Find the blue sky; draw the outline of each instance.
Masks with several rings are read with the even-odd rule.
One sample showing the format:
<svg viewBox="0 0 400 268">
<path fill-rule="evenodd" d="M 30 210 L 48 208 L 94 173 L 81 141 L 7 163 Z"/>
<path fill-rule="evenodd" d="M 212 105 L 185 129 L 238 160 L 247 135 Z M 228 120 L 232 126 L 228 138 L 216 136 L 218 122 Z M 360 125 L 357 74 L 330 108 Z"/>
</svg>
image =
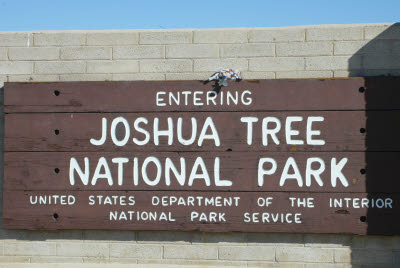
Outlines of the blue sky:
<svg viewBox="0 0 400 268">
<path fill-rule="evenodd" d="M 254 27 L 269 27 L 303 25 L 324 24 L 393 22 L 400 22 L 400 0 L 316 0 L 302 0 L 248 1 L 244 0 L 218 1 L 155 1 L 147 0 L 143 1 L 111 0 L 107 1 L 97 0 L 0 0 L 0 31 L 45 30 L 60 30 L 133 29 L 213 28 Z"/>
</svg>

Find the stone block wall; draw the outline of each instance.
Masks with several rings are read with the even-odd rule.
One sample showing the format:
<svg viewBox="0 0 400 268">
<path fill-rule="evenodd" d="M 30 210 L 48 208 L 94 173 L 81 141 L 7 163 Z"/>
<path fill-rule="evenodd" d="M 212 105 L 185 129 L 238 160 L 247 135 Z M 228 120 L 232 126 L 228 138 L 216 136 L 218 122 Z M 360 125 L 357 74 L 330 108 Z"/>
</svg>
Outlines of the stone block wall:
<svg viewBox="0 0 400 268">
<path fill-rule="evenodd" d="M 86 31 L 0 32 L 0 88 L 4 82 L 87 81 L 150 80 L 205 80 L 215 71 L 221 68 L 231 68 L 241 70 L 245 79 L 318 78 L 338 78 L 359 76 L 400 75 L 400 24 L 357 24 L 353 25 L 329 25 L 271 28 L 156 30 Z M 400 267 L 400 237 L 337 235 L 257 233 L 221 233 L 142 231 L 103 231 L 81 230 L 57 231 L 22 231 L 0 229 L 0 267 L 21 267 L 20 263 L 47 263 L 97 263 L 144 264 L 155 267 L 160 264 L 214 266 L 279 267 L 311 268 L 316 267 L 340 268 L 351 267 Z M 0 163 L 2 168 L 3 162 L 1 155 Z"/>
</svg>

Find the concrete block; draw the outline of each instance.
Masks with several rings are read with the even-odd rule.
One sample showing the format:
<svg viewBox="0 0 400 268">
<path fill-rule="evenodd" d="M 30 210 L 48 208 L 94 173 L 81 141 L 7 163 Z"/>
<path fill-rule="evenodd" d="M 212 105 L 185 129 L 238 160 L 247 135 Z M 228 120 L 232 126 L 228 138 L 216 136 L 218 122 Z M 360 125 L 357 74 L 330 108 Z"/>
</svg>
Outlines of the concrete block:
<svg viewBox="0 0 400 268">
<path fill-rule="evenodd" d="M 393 255 L 391 250 L 386 250 L 366 249 L 353 249 L 351 255 L 351 259 L 352 263 L 357 264 L 391 264 L 393 260 Z"/>
<path fill-rule="evenodd" d="M 62 74 L 60 75 L 59 76 L 59 80 L 62 81 L 111 81 L 112 79 L 112 74 Z M 102 235 L 99 236 L 102 237 Z"/>
<path fill-rule="evenodd" d="M 136 233 L 135 231 L 113 230 L 84 230 L 83 233 L 83 239 L 87 242 L 101 242 L 99 241 L 106 242 L 130 242 L 130 243 L 134 242 L 136 237 Z"/>
<path fill-rule="evenodd" d="M 195 73 L 167 73 L 166 76 L 165 80 L 197 80 L 204 81 L 208 79 L 210 75 L 210 72 L 197 72 Z"/>
<path fill-rule="evenodd" d="M 340 41 L 334 43 L 334 55 L 352 55 L 356 53 L 361 53 L 361 51 L 360 51 L 364 46 L 368 44 L 368 41 Z"/>
<path fill-rule="evenodd" d="M 57 61 L 53 62 L 35 62 L 34 73 L 41 74 L 65 74 L 80 73 L 84 73 L 85 71 L 85 62 L 81 61 Z"/>
<path fill-rule="evenodd" d="M 396 69 L 400 69 L 400 54 L 396 55 L 382 55 L 373 54 L 369 55 L 361 55 L 363 64 L 362 68 L 366 69 L 385 70 Z"/>
<path fill-rule="evenodd" d="M 275 73 L 273 72 L 246 72 L 242 74 L 244 80 L 248 79 L 246 80 L 259 79 L 275 79 L 276 77 Z"/>
<path fill-rule="evenodd" d="M 304 265 L 304 268 L 321 268 L 319 267 L 328 268 L 346 268 L 346 265 L 344 264 L 334 263 L 336 264 L 330 264 L 324 263 L 321 267 L 321 264 L 317 263 L 308 263 Z M 358 267 L 350 266 L 348 268 L 356 268 Z"/>
<path fill-rule="evenodd" d="M 27 48 L 9 48 L 9 59 L 12 60 L 58 60 L 60 52 L 59 48 L 38 48 L 31 47 Z"/>
<path fill-rule="evenodd" d="M 392 39 L 399 40 L 400 38 L 400 25 L 396 24 L 390 24 L 392 25 L 388 25 L 382 26 L 384 25 L 378 26 L 366 26 L 365 29 L 365 39 L 369 40 L 372 39 Z"/>
<path fill-rule="evenodd" d="M 82 239 L 81 230 L 50 230 L 46 231 L 30 230 L 10 230 L 0 229 L 0 237 L 5 241 L 15 241 L 21 240 L 40 241 L 64 241 Z M 35 75 L 34 74 L 34 79 L 36 76 L 40 77 L 48 75 Z M 58 77 L 57 75 L 54 76 Z M 25 81 L 20 81 L 23 82 Z"/>
<path fill-rule="evenodd" d="M 364 76 L 368 77 L 373 76 L 400 76 L 400 69 L 395 70 L 397 69 L 392 70 L 388 69 L 376 69 L 378 70 L 370 69 L 353 69 L 350 71 L 345 71 L 347 70 L 339 71 L 334 71 L 334 77 L 359 77 Z"/>
<path fill-rule="evenodd" d="M 0 47 L 25 47 L 31 45 L 31 35 L 30 33 L 18 32 L 0 32 Z"/>
<path fill-rule="evenodd" d="M 197 232 L 194 236 L 192 242 L 192 244 L 205 244 L 203 243 L 209 244 L 230 245 L 242 245 L 247 242 L 247 237 L 246 233 L 231 232 L 221 233 L 209 233 Z"/>
<path fill-rule="evenodd" d="M 131 45 L 138 44 L 139 34 L 138 32 L 130 32 L 126 31 L 128 32 L 90 32 L 87 35 L 87 45 L 93 46 L 124 45 Z"/>
<path fill-rule="evenodd" d="M 106 243 L 91 243 L 69 242 L 63 242 L 61 243 L 57 243 L 57 256 L 88 257 L 109 257 L 109 245 Z"/>
<path fill-rule="evenodd" d="M 188 245 L 164 245 L 164 251 L 163 258 L 168 259 L 188 259 L 205 260 L 209 260 L 218 259 L 218 249 L 216 246 L 200 245 L 202 246 Z"/>
<path fill-rule="evenodd" d="M 361 268 L 398 268 L 398 265 L 394 264 L 390 264 L 384 263 L 386 264 L 365 264 L 360 267 Z M 356 266 L 351 266 L 351 268 L 353 268 Z"/>
<path fill-rule="evenodd" d="M 400 54 L 400 40 L 374 40 L 372 41 L 351 41 L 335 42 L 334 53 L 336 55 L 342 55 L 365 54 Z"/>
<path fill-rule="evenodd" d="M 158 60 L 154 60 L 148 59 L 150 60 L 140 60 L 140 72 L 145 72 L 149 73 L 156 72 L 164 72 L 168 73 L 179 72 L 191 72 L 192 70 L 192 60 L 186 59 L 178 59 Z"/>
<path fill-rule="evenodd" d="M 28 231 L 24 235 L 24 239 L 35 240 L 39 240 L 54 241 L 61 242 L 70 241 L 75 241 L 79 239 L 82 239 L 82 231 L 80 230 L 50 230 L 46 231 Z M 36 75 L 34 76 L 44 77 L 49 76 L 49 80 L 53 75 Z"/>
<path fill-rule="evenodd" d="M 1 89 L 4 85 L 4 82 L 8 82 L 6 81 L 8 80 L 6 75 L 0 75 L 0 87 Z"/>
<path fill-rule="evenodd" d="M 8 53 L 7 55 L 8 49 L 6 48 L 0 48 L 0 60 L 8 60 Z"/>
<path fill-rule="evenodd" d="M 344 70 L 337 70 L 333 71 L 333 77 L 335 78 L 339 78 L 356 77 L 361 75 L 359 73 L 363 72 L 361 71 L 363 70 L 354 70 L 350 71 Z"/>
<path fill-rule="evenodd" d="M 235 70 L 239 70 L 243 72 L 248 70 L 248 60 L 246 59 L 234 59 L 228 58 L 230 59 L 195 59 L 194 62 L 194 71 L 196 72 L 214 72 L 220 69 L 227 68 L 233 69 Z"/>
<path fill-rule="evenodd" d="M 280 71 L 276 72 L 276 78 L 279 79 L 292 79 L 311 78 L 332 78 L 333 76 L 333 72 L 331 71 Z"/>
<path fill-rule="evenodd" d="M 285 71 L 300 70 L 304 70 L 304 58 L 298 57 L 277 57 L 275 58 L 260 58 L 250 59 L 249 62 L 249 70 L 252 71 Z"/>
<path fill-rule="evenodd" d="M 110 258 L 109 261 L 109 263 L 113 263 L 128 264 L 137 264 L 138 262 L 138 260 L 134 258 Z"/>
<path fill-rule="evenodd" d="M 44 242 L 7 242 L 4 246 L 4 255 L 19 256 L 41 256 L 56 255 L 56 243 Z"/>
<path fill-rule="evenodd" d="M 276 249 L 276 261 L 281 262 L 304 262 L 325 263 L 333 263 L 334 249 L 313 248 L 307 247 L 281 247 Z"/>
<path fill-rule="evenodd" d="M 294 42 L 292 43 L 280 43 L 276 44 L 276 52 L 277 56 L 318 56 L 333 55 L 333 44 L 330 42 Z"/>
<path fill-rule="evenodd" d="M 186 267 L 191 268 L 210 267 L 247 267 L 247 262 L 235 261 L 210 260 L 191 260 L 183 259 L 185 260 L 175 259 L 163 259 L 159 260 L 153 259 L 145 260 L 147 259 L 139 259 L 137 264 L 145 265 L 141 267 L 161 267 L 159 266 L 166 267 Z"/>
<path fill-rule="evenodd" d="M 392 244 L 392 249 L 399 250 L 400 250 L 400 236 L 394 236 L 393 238 L 392 236 L 392 241 L 391 246 Z M 398 70 L 399 72 L 397 76 L 400 76 L 400 70 Z"/>
<path fill-rule="evenodd" d="M 59 81 L 59 75 L 36 75 L 30 74 L 32 75 L 9 75 L 8 77 L 8 81 L 11 82 L 52 82 Z"/>
<path fill-rule="evenodd" d="M 305 28 L 273 28 L 271 29 L 255 29 L 249 31 L 249 43 L 278 42 L 299 42 L 305 40 Z"/>
<path fill-rule="evenodd" d="M 249 261 L 254 260 L 271 261 L 275 261 L 275 253 L 276 249 L 275 247 L 255 246 L 219 246 L 219 259 L 226 260 L 245 260 Z"/>
<path fill-rule="evenodd" d="M 61 52 L 60 57 L 63 60 L 69 60 L 90 59 L 112 59 L 112 48 L 108 47 L 64 47 L 66 48 L 61 48 Z"/>
<path fill-rule="evenodd" d="M 351 66 L 352 69 L 359 69 L 361 66 L 361 61 L 356 57 L 352 58 L 348 56 L 337 56 L 333 57 L 325 56 L 323 57 L 312 57 L 306 58 L 306 70 L 347 70 Z"/>
<path fill-rule="evenodd" d="M 227 43 L 248 43 L 248 31 L 246 30 L 234 29 L 236 30 L 222 29 L 217 29 L 213 30 L 195 30 L 194 33 L 193 42 L 196 43 L 216 43 L 220 44 Z"/>
<path fill-rule="evenodd" d="M 33 63 L 31 62 L 16 62 L 4 61 L 0 61 L 0 74 L 31 74 L 33 71 Z"/>
<path fill-rule="evenodd" d="M 167 45 L 166 48 L 166 58 L 218 58 L 219 56 L 219 46 L 217 45 L 190 44 L 178 44 L 176 45 Z"/>
<path fill-rule="evenodd" d="M 193 238 L 197 233 L 178 231 L 139 231 L 137 234 L 137 242 L 140 243 L 147 243 L 172 244 L 189 244 L 192 242 Z"/>
<path fill-rule="evenodd" d="M 139 43 L 142 44 L 172 44 L 187 43 L 191 43 L 192 41 L 192 33 L 193 32 L 184 30 L 182 31 L 155 31 L 141 32 L 140 34 L 140 38 Z"/>
<path fill-rule="evenodd" d="M 312 28 L 306 29 L 306 41 L 313 41 L 332 40 L 336 41 L 347 40 L 363 40 L 363 26 L 344 26 L 340 27 L 333 26 L 329 27 L 324 27 Z"/>
<path fill-rule="evenodd" d="M 394 264 L 395 264 L 399 265 L 400 263 L 400 251 L 394 251 L 393 254 L 393 260 Z"/>
<path fill-rule="evenodd" d="M 352 252 L 351 248 L 344 248 L 342 249 L 334 249 L 334 262 L 337 263 L 351 263 L 352 261 L 352 256 L 351 258 Z"/>
<path fill-rule="evenodd" d="M 248 240 L 248 244 L 251 245 L 257 245 L 274 246 L 281 247 L 292 246 L 299 247 L 304 246 L 304 239 L 302 234 L 282 233 L 249 233 L 247 234 Z"/>
<path fill-rule="evenodd" d="M 159 265 L 152 265 L 150 264 L 145 266 L 141 265 L 129 264 L 131 265 L 124 264 L 120 264 L 112 263 L 114 264 L 104 263 L 82 263 L 84 264 L 78 263 L 76 263 L 72 265 L 75 268 L 111 268 L 109 267 L 116 268 L 128 268 L 126 267 L 133 268 L 158 268 L 161 266 Z M 70 268 L 71 264 L 45 264 L 41 263 L 39 264 L 35 263 L 37 264 L 29 264 L 28 268 Z M 28 266 L 25 264 L 17 264 L 13 263 L 15 264 L 0 264 L 0 268 L 25 268 Z M 176 265 L 163 265 L 163 268 L 176 268 Z M 199 268 L 199 266 L 192 266 L 192 268 Z"/>
<path fill-rule="evenodd" d="M 34 46 L 78 46 L 85 45 L 86 41 L 86 33 L 61 32 L 49 32 L 45 33 L 34 33 L 33 36 L 33 41 Z"/>
<path fill-rule="evenodd" d="M 165 57 L 164 52 L 164 46 L 154 45 L 133 45 L 135 46 L 114 47 L 113 50 L 113 59 L 137 59 L 158 58 L 163 58 Z"/>
<path fill-rule="evenodd" d="M 369 249 L 376 249 L 380 250 L 385 249 L 399 249 L 400 244 L 399 242 L 399 238 L 390 236 L 371 236 L 366 239 L 365 243 L 365 247 Z"/>
<path fill-rule="evenodd" d="M 110 74 L 111 73 L 132 73 L 139 72 L 139 62 L 136 60 L 128 60 L 124 61 L 120 60 L 122 61 L 88 61 L 87 64 L 87 73 L 106 73 Z"/>
<path fill-rule="evenodd" d="M 345 247 L 350 247 L 352 244 L 352 237 L 351 235 L 329 234 L 307 234 L 304 236 L 305 246 L 308 247 L 319 247 L 328 248 L 332 247 L 336 248 Z"/>
<path fill-rule="evenodd" d="M 162 73 L 133 73 L 131 74 L 113 74 L 112 76 L 112 80 L 115 81 L 160 81 L 165 80 L 165 75 Z"/>
<path fill-rule="evenodd" d="M 248 261 L 247 264 L 248 264 L 247 267 L 253 267 L 272 268 L 304 268 L 304 265 L 301 263 L 284 263 L 268 262 L 252 261 Z"/>
<path fill-rule="evenodd" d="M 233 57 L 231 58 L 240 57 L 262 57 L 275 56 L 275 44 L 272 44 L 266 43 L 264 44 L 237 44 L 221 45 L 221 57 Z"/>
<path fill-rule="evenodd" d="M 124 243 L 113 243 L 111 244 L 110 245 L 110 257 L 117 258 L 128 258 L 151 259 L 158 259 L 162 258 L 162 250 L 163 250 L 161 245 L 136 245 Z"/>
<path fill-rule="evenodd" d="M 365 248 L 365 242 L 367 238 L 367 236 L 365 236 L 353 235 L 352 238 L 352 248 Z"/>
<path fill-rule="evenodd" d="M 0 263 L 29 263 L 31 258 L 33 258 L 34 257 L 18 256 L 0 256 Z"/>
<path fill-rule="evenodd" d="M 83 263 L 83 258 L 81 257 L 69 257 L 51 256 L 34 256 L 32 257 L 31 258 L 31 263 L 55 263 L 53 264 L 60 263 Z"/>
<path fill-rule="evenodd" d="M 101 264 L 108 264 L 109 262 L 109 258 L 107 257 L 84 257 L 83 260 L 84 263 Z"/>
</svg>

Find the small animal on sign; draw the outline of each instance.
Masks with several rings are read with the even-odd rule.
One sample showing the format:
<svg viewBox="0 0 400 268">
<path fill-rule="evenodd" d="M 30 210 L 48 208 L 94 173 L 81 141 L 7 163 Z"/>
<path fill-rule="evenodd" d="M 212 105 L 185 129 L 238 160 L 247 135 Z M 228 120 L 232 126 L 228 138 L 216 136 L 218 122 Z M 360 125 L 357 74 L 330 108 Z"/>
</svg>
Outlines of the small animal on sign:
<svg viewBox="0 0 400 268">
<path fill-rule="evenodd" d="M 208 81 L 218 81 L 219 86 L 226 86 L 228 85 L 227 81 L 228 79 L 235 80 L 239 81 L 242 80 L 241 72 L 239 71 L 234 70 L 230 69 L 220 69 L 208 78 Z"/>
</svg>

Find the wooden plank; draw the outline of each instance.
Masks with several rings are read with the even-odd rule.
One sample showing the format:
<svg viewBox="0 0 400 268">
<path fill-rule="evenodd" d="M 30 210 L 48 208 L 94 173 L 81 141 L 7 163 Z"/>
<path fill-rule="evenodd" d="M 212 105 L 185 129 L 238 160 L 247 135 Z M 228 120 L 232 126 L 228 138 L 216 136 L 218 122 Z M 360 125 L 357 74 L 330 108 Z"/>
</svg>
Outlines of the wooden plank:
<svg viewBox="0 0 400 268">
<path fill-rule="evenodd" d="M 362 111 L 310 111 L 308 112 L 231 112 L 205 113 L 106 113 L 102 114 L 98 113 L 6 114 L 5 123 L 5 151 L 228 151 L 333 151 L 400 151 L 400 138 L 398 140 L 400 111 L 371 111 L 366 114 Z M 116 146 L 110 136 L 110 127 L 112 120 L 121 116 L 129 122 L 130 136 L 125 146 Z M 268 144 L 263 146 L 262 131 L 262 120 L 266 118 L 277 117 L 281 125 L 280 131 L 276 135 L 279 142 L 278 146 L 268 134 Z M 207 139 L 199 146 L 199 137 L 208 117 L 212 118 L 221 143 L 218 147 L 214 139 Z M 310 117 L 324 117 L 324 122 L 313 122 L 312 129 L 321 131 L 321 135 L 312 138 L 325 140 L 325 145 L 307 145 L 307 123 Z M 168 130 L 168 117 L 172 118 L 173 132 L 173 143 L 168 145 L 168 136 L 160 136 L 159 145 L 155 145 L 153 124 L 155 117 L 159 118 L 159 130 Z M 294 135 L 292 139 L 303 141 L 304 145 L 294 145 L 287 141 L 286 124 L 288 117 L 301 116 L 303 121 L 291 123 L 291 128 L 300 132 L 298 136 Z M 186 139 L 192 138 L 192 117 L 196 119 L 197 129 L 193 143 L 189 145 L 183 145 L 178 140 L 177 118 L 182 118 L 182 136 Z M 134 126 L 135 119 L 143 117 L 148 120 L 148 124 L 140 123 L 140 127 L 149 131 L 150 139 L 146 145 L 137 145 L 131 139 L 136 138 L 141 141 L 145 138 L 144 134 L 137 131 Z M 102 135 L 102 117 L 107 118 L 107 140 L 102 146 L 96 146 L 90 143 L 90 139 L 100 139 Z M 248 145 L 247 132 L 248 124 L 240 121 L 242 117 L 257 117 L 259 121 L 253 124 L 252 144 Z M 116 132 L 117 139 L 122 140 L 125 136 L 125 130 L 122 123 L 117 125 Z M 277 125 L 272 122 L 267 126 L 273 130 Z M 367 133 L 360 133 L 363 128 Z M 211 134 L 210 127 L 206 133 Z"/>
<path fill-rule="evenodd" d="M 377 109 L 400 109 L 399 98 L 400 78 L 382 78 L 376 77 L 374 78 L 316 79 L 252 80 L 237 82 L 231 82 L 228 87 L 220 89 L 215 106 L 210 100 L 208 105 L 194 105 L 193 97 L 195 90 L 199 92 L 197 96 L 202 103 L 207 103 L 206 92 L 215 90 L 213 83 L 204 84 L 200 81 L 143 81 L 109 82 L 62 82 L 40 83 L 5 83 L 5 113 L 24 112 L 140 112 L 175 111 L 257 111 L 268 110 L 272 111 L 281 110 L 354 110 Z M 165 97 L 167 106 L 156 106 L 156 92 L 167 92 L 160 97 Z M 169 92 L 180 95 L 180 105 L 169 105 Z M 235 106 L 232 101 L 227 105 L 227 93 L 239 94 L 239 103 Z M 241 96 L 247 89 L 252 95 L 243 95 L 244 101 L 241 101 Z M 188 100 L 187 104 L 184 103 L 185 98 L 184 91 L 189 92 L 187 96 Z M 251 104 L 246 104 L 246 100 L 249 96 L 252 100 Z"/>
<path fill-rule="evenodd" d="M 24 83 L 7 83 L 5 88 L 4 177 L 3 227 L 7 228 L 26 229 L 99 229 L 225 231 L 376 234 L 383 235 L 400 234 L 397 224 L 400 216 L 400 181 L 395 179 L 400 151 L 400 141 L 397 136 L 400 131 L 400 78 L 352 78 L 348 79 L 264 80 L 233 82 L 221 89 L 215 88 L 212 83 L 204 84 L 198 81 Z M 173 137 L 169 141 L 164 131 L 157 145 L 154 132 L 156 117 L 160 121 L 159 130 L 166 130 L 171 119 Z M 137 215 L 157 214 L 157 220 L 131 219 L 110 219 L 110 215 Z M 89 174 L 85 184 L 70 165 L 71 159 L 75 159 L 84 172 Z M 101 138 L 103 117 L 107 119 L 106 142 L 98 146 L 89 141 Z M 128 122 L 130 135 L 118 124 L 114 131 L 110 129 L 114 118 L 123 118 Z M 276 128 L 275 123 L 263 124 L 263 118 L 278 120 L 281 126 L 276 135 L 261 130 Z M 249 129 L 246 122 L 241 122 L 245 116 L 259 119 L 252 126 L 253 132 L 250 145 L 248 136 Z M 192 117 L 197 123 L 197 131 L 188 145 L 178 139 L 179 134 L 187 140 L 192 136 L 191 125 Z M 211 136 L 212 128 L 202 128 L 211 119 L 218 135 Z M 259 172 L 273 168 L 275 162 L 277 167 L 273 174 L 260 176 Z M 150 140 L 144 145 L 135 144 L 135 139 L 144 140 L 146 130 Z M 168 104 L 169 96 L 179 98 L 180 104 Z M 157 197 L 175 204 L 153 204 Z M 207 220 L 193 219 L 193 212 L 207 216 Z M 134 125 L 136 118 L 145 118 L 148 123 L 141 122 L 140 128 Z M 210 99 L 208 94 L 209 90 L 218 90 L 218 96 Z M 166 172 L 167 163 L 176 167 L 176 172 Z M 30 204 L 44 199 L 51 200 L 51 204 Z M 179 133 L 178 118 L 183 118 L 183 131 Z M 312 118 L 324 118 L 322 122 L 307 123 Z M 75 200 L 73 204 L 60 204 L 68 198 Z M 99 201 L 109 200 L 103 204 L 90 204 L 95 200 Z M 331 168 L 342 160 L 344 167 Z M 75 175 L 75 183 L 70 182 L 70 172 Z M 314 144 L 311 140 L 324 140 L 323 144 Z M 260 200 L 268 200 L 272 203 L 259 205 Z M 84 166 L 86 156 L 89 162 L 87 172 Z M 181 164 L 185 167 L 185 172 L 180 178 Z M 163 220 L 159 215 L 167 215 L 171 220 Z M 260 159 L 271 161 L 260 166 Z M 105 162 L 109 168 L 110 176 L 106 174 Z M 126 205 L 127 200 L 135 200 L 134 204 Z M 238 104 L 234 103 L 235 94 L 238 94 Z M 127 141 L 117 145 L 126 135 Z M 320 171 L 321 162 L 325 164 L 325 169 Z M 146 158 L 150 164 L 143 168 Z M 298 167 L 299 179 L 294 177 Z M 209 205 L 194 203 L 207 201 Z M 209 215 L 217 215 L 213 222 Z M 166 174 L 171 174 L 170 183 Z M 117 163 L 126 159 L 127 163 Z M 293 140 L 305 143 L 296 144 Z"/>
<path fill-rule="evenodd" d="M 400 193 L 400 180 L 392 179 L 398 176 L 398 159 L 400 159 L 400 153 L 361 153 L 325 152 L 281 152 L 239 153 L 231 152 L 209 153 L 178 152 L 164 153 L 140 153 L 136 152 L 112 153 L 85 152 L 81 153 L 45 153 L 11 152 L 5 154 L 5 172 L 4 189 L 8 191 L 15 190 L 67 190 L 72 191 L 117 190 L 121 191 L 130 190 L 166 191 L 176 190 L 185 191 L 191 190 L 214 191 L 271 191 L 322 192 L 357 192 L 366 193 L 383 192 Z M 84 171 L 84 158 L 88 156 L 90 177 L 91 182 L 100 158 L 105 157 L 111 173 L 113 183 L 111 187 L 106 179 L 99 179 L 95 185 L 84 185 L 75 171 L 75 185 L 70 184 L 70 160 L 73 156 Z M 161 163 L 161 175 L 159 183 L 153 186 L 149 185 L 143 178 L 142 169 L 144 161 L 150 156 L 156 157 Z M 317 157 L 324 161 L 326 169 L 321 175 L 322 185 L 321 187 L 312 176 L 311 186 L 306 186 L 306 168 L 308 159 Z M 284 167 L 290 157 L 294 158 L 302 178 L 303 186 L 299 187 L 297 180 L 289 179 L 280 187 L 280 182 Z M 274 159 L 278 165 L 275 173 L 271 175 L 265 175 L 262 186 L 258 186 L 258 167 L 260 159 L 267 157 Z M 210 185 L 207 186 L 204 179 L 195 179 L 192 186 L 188 186 L 190 176 L 195 162 L 198 157 L 202 158 L 210 178 Z M 334 188 L 331 182 L 331 164 L 332 158 L 336 158 L 338 164 L 342 159 L 347 158 L 347 162 L 341 170 L 349 184 L 346 188 L 338 179 L 337 184 Z M 165 163 L 168 157 L 180 172 L 181 170 L 180 158 L 184 159 L 186 173 L 184 181 L 181 185 L 172 171 L 170 174 L 170 185 L 167 185 Z M 214 168 L 216 157 L 219 157 L 219 168 L 220 180 L 228 180 L 232 182 L 232 186 L 216 186 Z M 121 157 L 127 158 L 129 162 L 123 165 L 122 185 L 118 185 L 118 164 L 112 162 L 112 158 Z M 157 173 L 155 165 L 152 163 L 145 169 L 151 181 L 155 180 Z M 138 185 L 134 184 L 133 176 L 134 158 L 138 158 Z M 263 168 L 267 170 L 272 167 L 270 163 L 264 163 Z M 314 163 L 311 168 L 319 169 L 320 163 Z M 291 167 L 289 173 L 294 174 Z M 200 168 L 197 173 L 202 173 Z"/>
<path fill-rule="evenodd" d="M 377 109 L 400 109 L 400 104 L 395 100 L 399 99 L 400 78 L 382 77 L 369 77 L 365 78 L 331 79 L 290 79 L 268 80 L 252 80 L 237 82 L 231 82 L 228 87 L 223 87 L 218 96 L 218 105 L 193 106 L 193 91 L 207 92 L 215 89 L 212 83 L 205 84 L 201 81 L 143 81 L 109 82 L 62 82 L 40 83 L 5 83 L 5 112 L 127 112 L 182 111 L 246 111 L 271 110 L 354 110 Z M 181 95 L 182 105 L 162 106 L 156 106 L 156 95 L 158 91 L 171 92 L 178 92 L 189 91 L 188 106 L 183 103 L 184 95 Z M 236 105 L 226 105 L 226 98 L 228 90 L 232 93 L 238 92 L 239 96 L 246 90 L 251 90 L 252 105 L 244 105 L 240 102 Z M 205 102 L 205 94 L 197 95 Z M 225 99 L 224 105 L 220 105 L 220 98 Z"/>
<path fill-rule="evenodd" d="M 302 193 L 280 192 L 282 193 L 254 192 L 250 193 L 236 192 L 225 193 L 195 192 L 140 192 L 134 191 L 118 192 L 68 192 L 6 191 L 4 195 L 8 205 L 4 208 L 3 217 L 3 228 L 40 230 L 41 229 L 109 229 L 144 230 L 177 230 L 217 232 L 235 231 L 250 232 L 284 232 L 307 233 L 341 233 L 364 234 L 400 234 L 400 230 L 397 223 L 400 218 L 399 207 L 400 196 L 383 194 L 372 195 L 364 194 Z M 69 195 L 73 195 L 76 203 L 69 205 L 61 205 L 59 199 L 57 205 L 30 204 L 30 197 L 34 203 L 37 196 L 48 196 L 50 195 L 67 196 L 63 199 L 67 200 Z M 331 197 L 342 201 L 342 206 L 330 207 Z M 304 202 L 304 198 L 313 198 L 307 207 L 297 205 L 299 200 Z M 365 197 L 371 207 L 374 198 L 375 208 L 360 207 Z M 193 212 L 204 213 L 205 218 L 195 218 Z M 271 204 L 267 206 L 260 201 L 270 197 Z M 211 211 L 218 215 L 215 221 L 210 220 Z M 146 220 L 146 214 L 154 213 L 152 220 Z M 111 210 L 118 217 L 109 219 Z M 128 219 L 119 218 L 123 211 Z M 376 203 L 380 206 L 386 204 L 386 208 L 377 208 Z M 373 225 L 368 226 L 363 217 Z M 175 201 L 171 204 L 171 196 L 175 197 Z M 134 205 L 130 205 L 130 200 L 134 200 Z M 160 216 L 164 211 L 166 218 Z M 102 196 L 101 205 L 98 196 Z M 348 205 L 343 199 L 348 198 Z M 95 203 L 90 205 L 91 198 Z M 121 203 L 121 195 L 125 203 Z M 278 220 L 273 222 L 272 217 Z M 162 199 L 166 202 L 163 206 Z M 138 212 L 141 219 L 137 218 Z M 205 206 L 206 197 L 208 202 Z M 288 223 L 286 219 L 293 222 Z"/>
</svg>

